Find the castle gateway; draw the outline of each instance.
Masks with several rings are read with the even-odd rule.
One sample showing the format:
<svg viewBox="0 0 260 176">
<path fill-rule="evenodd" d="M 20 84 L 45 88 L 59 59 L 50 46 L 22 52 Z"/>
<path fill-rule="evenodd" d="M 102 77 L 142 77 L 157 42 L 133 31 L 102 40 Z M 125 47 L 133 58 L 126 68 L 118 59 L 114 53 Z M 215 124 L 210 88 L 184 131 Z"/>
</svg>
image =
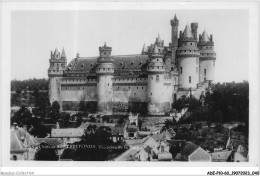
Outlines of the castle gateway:
<svg viewBox="0 0 260 176">
<path fill-rule="evenodd" d="M 76 111 L 81 110 L 100 113 L 108 115 L 115 114 L 123 114 L 131 111 L 132 112 L 151 115 L 163 115 L 170 111 L 172 103 L 182 96 L 191 94 L 198 99 L 201 95 L 214 79 L 215 75 L 215 66 L 216 54 L 214 51 L 214 44 L 212 35 L 209 36 L 205 30 L 199 37 L 197 35 L 198 23 L 191 23 L 191 26 L 187 25 L 183 31 L 178 32 L 179 21 L 176 16 L 170 22 L 172 29 L 172 36 L 170 45 L 166 47 L 158 34 L 155 43 L 147 47 L 144 45 L 141 54 L 111 56 L 112 48 L 105 45 L 99 48 L 99 57 L 80 57 L 79 53 L 68 65 L 64 49 L 60 53 L 57 49 L 51 53 L 50 66 L 48 70 L 49 82 L 49 99 L 52 104 L 55 101 L 59 102 L 63 111 Z"/>
</svg>

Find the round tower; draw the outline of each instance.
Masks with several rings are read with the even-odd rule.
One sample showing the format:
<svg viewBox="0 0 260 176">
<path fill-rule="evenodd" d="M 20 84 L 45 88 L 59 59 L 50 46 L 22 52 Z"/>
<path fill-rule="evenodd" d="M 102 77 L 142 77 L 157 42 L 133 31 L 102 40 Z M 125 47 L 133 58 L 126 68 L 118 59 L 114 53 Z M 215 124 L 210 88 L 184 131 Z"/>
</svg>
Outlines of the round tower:
<svg viewBox="0 0 260 176">
<path fill-rule="evenodd" d="M 198 47 L 200 50 L 200 55 L 199 64 L 200 68 L 199 73 L 199 82 L 210 81 L 214 81 L 215 77 L 215 66 L 216 54 L 214 50 L 214 46 L 213 37 L 212 35 L 208 36 L 207 32 L 204 29 L 204 32 L 199 37 Z"/>
<path fill-rule="evenodd" d="M 113 113 L 113 83 L 112 81 L 115 67 L 113 63 L 113 60 L 111 56 L 112 47 L 107 47 L 105 42 L 104 46 L 100 47 L 99 48 L 100 55 L 97 60 L 96 72 L 97 76 L 97 112 L 102 113 L 108 115 L 112 115 Z"/>
<path fill-rule="evenodd" d="M 56 48 L 54 52 L 51 51 L 51 57 L 49 60 L 50 65 L 48 70 L 49 84 L 49 100 L 51 104 L 55 101 L 56 101 L 61 105 L 60 91 L 61 91 L 60 81 L 66 66 L 67 62 L 66 55 L 64 49 L 63 47 L 62 54 L 61 54 Z"/>
<path fill-rule="evenodd" d="M 170 103 L 169 99 L 171 96 L 171 89 L 168 91 L 165 90 L 165 76 L 167 72 L 166 70 L 166 66 L 163 60 L 163 55 L 161 50 L 160 52 L 156 44 L 155 43 L 153 47 L 149 52 L 149 59 L 148 64 L 146 70 L 147 70 L 148 78 L 148 86 L 147 90 L 148 98 L 147 111 L 148 109 L 148 115 L 164 115 L 166 111 L 170 109 Z"/>
<path fill-rule="evenodd" d="M 197 84 L 199 83 L 199 58 L 200 54 L 199 50 L 197 46 L 197 41 L 190 29 L 190 28 L 187 24 L 183 33 L 180 31 L 179 45 L 176 53 L 177 57 L 178 67 L 178 72 L 179 76 L 178 81 L 178 88 L 184 90 L 193 89 L 193 90 L 197 88 Z"/>
</svg>

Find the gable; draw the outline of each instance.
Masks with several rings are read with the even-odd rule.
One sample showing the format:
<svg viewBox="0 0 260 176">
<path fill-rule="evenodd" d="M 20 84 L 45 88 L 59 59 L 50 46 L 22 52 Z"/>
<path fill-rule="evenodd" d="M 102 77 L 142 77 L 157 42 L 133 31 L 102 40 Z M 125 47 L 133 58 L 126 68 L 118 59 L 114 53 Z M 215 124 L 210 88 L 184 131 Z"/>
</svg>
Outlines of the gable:
<svg viewBox="0 0 260 176">
<path fill-rule="evenodd" d="M 194 151 L 191 155 L 190 154 L 188 158 L 189 160 L 190 161 L 198 161 L 211 162 L 211 157 L 209 153 L 208 153 L 200 147 L 198 149 Z"/>
</svg>

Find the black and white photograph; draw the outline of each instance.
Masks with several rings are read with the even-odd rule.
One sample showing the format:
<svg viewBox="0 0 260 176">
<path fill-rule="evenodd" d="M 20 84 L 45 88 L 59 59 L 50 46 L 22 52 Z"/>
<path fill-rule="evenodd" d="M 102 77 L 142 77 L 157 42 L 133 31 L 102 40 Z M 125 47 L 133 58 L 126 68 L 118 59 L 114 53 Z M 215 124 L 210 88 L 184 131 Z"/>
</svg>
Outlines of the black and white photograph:
<svg viewBox="0 0 260 176">
<path fill-rule="evenodd" d="M 259 31 L 251 26 L 260 26 L 251 22 L 257 18 L 252 16 L 260 10 L 254 7 L 257 3 L 227 5 L 220 8 L 201 3 L 194 3 L 194 9 L 191 4 L 157 3 L 132 3 L 128 5 L 123 3 L 104 2 L 85 4 L 81 2 L 59 2 L 55 7 L 50 2 L 50 8 L 32 3 L 26 7 L 26 1 L 19 6 L 11 3 L 4 6 L 6 10 L 2 15 L 3 20 L 2 27 L 3 50 L 2 61 L 2 127 L 2 147 L 2 155 L 12 167 L 19 163 L 25 164 L 54 163 L 63 166 L 77 165 L 84 166 L 88 163 L 95 167 L 95 163 L 106 163 L 112 166 L 117 163 L 127 166 L 136 165 L 166 166 L 170 167 L 181 166 L 212 166 L 237 166 L 233 171 L 238 171 L 241 166 L 254 166 L 258 168 L 246 171 L 241 175 L 259 175 L 259 84 Z M 220 173 L 206 172 L 200 174 L 213 175 L 220 175 Z"/>
</svg>

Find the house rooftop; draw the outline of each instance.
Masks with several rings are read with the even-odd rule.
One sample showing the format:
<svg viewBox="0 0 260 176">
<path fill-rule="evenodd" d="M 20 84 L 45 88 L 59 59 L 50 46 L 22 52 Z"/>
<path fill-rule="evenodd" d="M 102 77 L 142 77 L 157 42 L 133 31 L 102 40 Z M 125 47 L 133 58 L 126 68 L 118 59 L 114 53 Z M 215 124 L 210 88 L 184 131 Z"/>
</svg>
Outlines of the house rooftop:
<svg viewBox="0 0 260 176">
<path fill-rule="evenodd" d="M 226 162 L 231 154 L 233 152 L 231 151 L 221 151 L 212 153 L 211 152 L 212 162 Z"/>
</svg>

